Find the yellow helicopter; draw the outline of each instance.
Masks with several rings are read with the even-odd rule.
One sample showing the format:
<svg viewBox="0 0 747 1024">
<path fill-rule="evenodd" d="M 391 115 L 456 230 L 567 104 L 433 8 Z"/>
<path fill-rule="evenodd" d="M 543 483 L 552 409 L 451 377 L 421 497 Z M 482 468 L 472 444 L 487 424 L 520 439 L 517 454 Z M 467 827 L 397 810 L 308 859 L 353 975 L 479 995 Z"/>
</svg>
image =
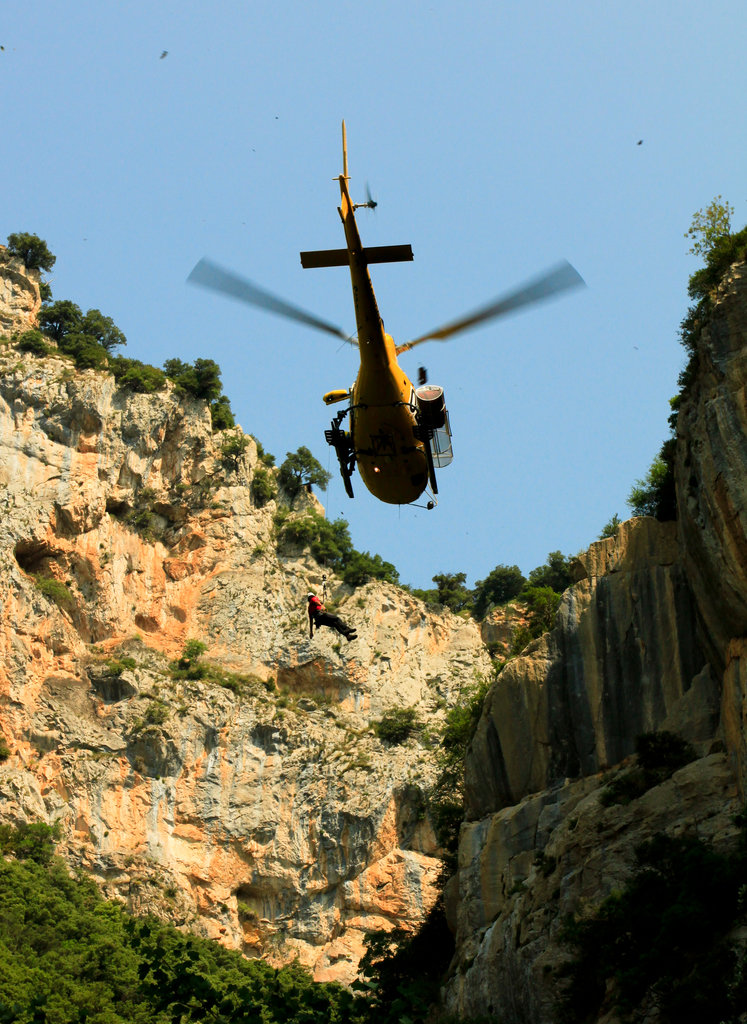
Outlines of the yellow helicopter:
<svg viewBox="0 0 747 1024">
<path fill-rule="evenodd" d="M 300 252 L 303 268 L 347 266 L 350 270 L 358 336 L 350 338 L 343 330 L 270 293 L 203 257 L 188 276 L 188 281 L 331 334 L 359 347 L 360 367 L 352 388 L 329 391 L 322 398 L 327 405 L 345 401 L 346 407 L 336 415 L 324 437 L 335 449 L 347 495 L 354 497 L 351 476 L 356 466 L 366 487 L 380 501 L 398 505 L 414 503 L 430 485 L 431 497 L 426 507 L 433 508 L 438 490 L 435 470 L 452 462 L 451 430 L 442 387 L 428 384 L 423 371 L 416 388 L 397 362 L 397 356 L 426 341 L 446 339 L 486 321 L 584 283 L 580 276 L 566 261 L 514 291 L 446 325 L 398 346 L 384 329 L 368 269 L 373 263 L 410 261 L 414 258 L 410 244 L 363 247 L 355 218 L 355 209 L 376 207 L 369 194 L 367 202 L 354 204 L 350 198 L 345 125 L 342 121 L 343 173 L 337 177 L 342 198 L 338 209 L 344 228 L 346 248 Z M 347 431 L 341 426 L 346 415 L 350 417 Z"/>
</svg>

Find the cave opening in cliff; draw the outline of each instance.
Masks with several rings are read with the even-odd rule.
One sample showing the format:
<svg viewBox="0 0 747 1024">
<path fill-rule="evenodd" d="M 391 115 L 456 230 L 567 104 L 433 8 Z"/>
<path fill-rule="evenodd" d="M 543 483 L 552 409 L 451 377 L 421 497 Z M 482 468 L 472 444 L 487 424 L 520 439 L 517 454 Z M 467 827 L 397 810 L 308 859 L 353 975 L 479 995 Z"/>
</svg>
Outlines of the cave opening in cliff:
<svg viewBox="0 0 747 1024">
<path fill-rule="evenodd" d="M 14 550 L 14 556 L 20 568 L 28 575 L 38 575 L 47 570 L 49 563 L 55 560 L 57 555 L 45 541 L 33 540 L 21 540 L 16 543 Z"/>
</svg>

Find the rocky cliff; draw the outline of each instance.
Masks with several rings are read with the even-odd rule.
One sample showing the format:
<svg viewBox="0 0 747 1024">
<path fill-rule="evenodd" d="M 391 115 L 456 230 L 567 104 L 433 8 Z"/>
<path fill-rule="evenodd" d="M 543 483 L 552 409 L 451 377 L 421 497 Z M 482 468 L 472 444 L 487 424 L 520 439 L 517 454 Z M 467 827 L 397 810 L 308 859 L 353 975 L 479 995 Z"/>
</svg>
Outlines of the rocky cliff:
<svg viewBox="0 0 747 1024">
<path fill-rule="evenodd" d="M 493 1014 L 505 1024 L 557 1020 L 557 967 L 569 958 L 558 937 L 567 916 L 588 914 L 631 877 L 636 845 L 655 834 L 696 835 L 726 849 L 735 841 L 734 813 L 743 805 L 747 784 L 745 751 L 747 587 L 747 264 L 736 264 L 720 286 L 711 317 L 700 333 L 697 373 L 684 398 L 678 419 L 675 471 L 679 521 L 666 524 L 644 518 L 622 523 L 614 537 L 595 543 L 576 560 L 574 585 L 564 594 L 554 628 L 504 667 L 488 695 L 467 760 L 468 820 L 461 829 L 458 873 L 448 886 L 450 918 L 457 935 L 457 951 L 445 991 L 446 1004 L 459 1014 Z M 699 758 L 628 804 L 607 806 L 601 793 L 629 762 L 639 735 L 658 730 L 676 732 L 692 744 Z"/>
<path fill-rule="evenodd" d="M 374 582 L 353 592 L 330 576 L 328 596 L 357 628 L 359 639 L 349 644 L 324 629 L 309 640 L 304 598 L 309 589 L 321 589 L 323 569 L 303 550 L 278 551 L 273 532 L 274 502 L 258 507 L 250 487 L 259 460 L 253 440 L 238 461 L 223 458 L 224 434 L 213 434 L 207 404 L 178 395 L 172 386 L 154 396 L 119 390 L 109 372 L 75 370 L 63 355 L 31 356 L 6 339 L 0 347 L 0 723 L 7 755 L 0 765 L 0 811 L 4 821 L 59 821 L 66 859 L 97 877 L 106 893 L 193 927 L 247 953 L 283 963 L 298 956 L 321 979 L 353 980 L 365 930 L 396 925 L 416 928 L 434 901 L 441 854 L 424 808 L 434 774 L 434 752 L 445 710 L 491 666 L 476 623 L 447 613 L 433 614 L 398 588 Z M 401 746 L 380 742 L 372 726 L 389 709 L 413 707 L 423 728 Z M 172 667 L 191 638 L 206 644 L 203 679 L 176 678 Z M 7 315 L 12 330 L 27 328 L 34 303 Z"/>
<path fill-rule="evenodd" d="M 75 370 L 63 356 L 31 356 L 6 339 L 0 348 L 0 727 L 7 755 L 0 764 L 0 812 L 4 820 L 60 822 L 63 855 L 96 876 L 106 893 L 277 963 L 299 957 L 321 979 L 353 979 L 367 929 L 419 925 L 434 900 L 441 855 L 426 810 L 445 710 L 493 669 L 486 649 L 503 650 L 521 613 L 504 610 L 481 625 L 447 612 L 435 614 L 400 589 L 375 582 L 353 592 L 331 577 L 329 594 L 359 633 L 350 645 L 324 632 L 307 639 L 304 594 L 319 587 L 324 570 L 303 550 L 277 549 L 272 503 L 257 504 L 251 486 L 259 462 L 252 439 L 240 459 L 226 462 L 206 405 L 165 389 L 155 398 L 118 389 L 108 372 Z M 457 872 L 447 886 L 446 905 L 457 948 L 443 994 L 449 1010 L 515 1024 L 548 1024 L 556 1018 L 557 968 L 568 955 L 558 937 L 565 916 L 589 912 L 630 877 L 636 844 L 657 832 L 698 835 L 728 848 L 747 785 L 745 637 L 747 633 L 746 455 L 747 408 L 747 267 L 738 264 L 723 283 L 699 342 L 699 366 L 679 414 L 676 466 L 679 518 L 675 524 L 635 518 L 578 556 L 553 629 L 505 664 L 489 692 L 466 762 L 467 820 L 462 827 Z M 675 731 L 693 745 L 698 758 L 627 804 L 606 805 L 601 793 L 630 764 L 638 735 L 655 730 Z M 38 284 L 6 260 L 0 268 L 3 331 L 25 330 L 38 307 Z M 425 728 L 395 747 L 379 741 L 372 726 L 388 709 L 414 707 Z M 189 638 L 203 641 L 210 672 L 192 680 L 173 668 Z"/>
</svg>

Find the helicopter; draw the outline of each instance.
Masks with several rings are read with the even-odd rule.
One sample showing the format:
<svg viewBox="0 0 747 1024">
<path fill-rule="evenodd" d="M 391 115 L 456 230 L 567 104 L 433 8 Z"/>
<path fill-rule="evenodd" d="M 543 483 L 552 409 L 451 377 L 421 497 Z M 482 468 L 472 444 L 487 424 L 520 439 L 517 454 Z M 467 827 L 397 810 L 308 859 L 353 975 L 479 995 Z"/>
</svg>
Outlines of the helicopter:
<svg viewBox="0 0 747 1024">
<path fill-rule="evenodd" d="M 338 327 L 294 305 L 203 257 L 189 274 L 188 281 L 332 335 L 359 348 L 360 366 L 353 386 L 329 391 L 322 398 L 327 405 L 345 402 L 325 432 L 325 440 L 335 449 L 346 494 L 353 499 L 352 475 L 357 465 L 363 484 L 379 501 L 398 505 L 415 504 L 428 487 L 431 493 L 426 508 L 436 507 L 438 490 L 436 470 L 449 465 L 453 457 L 450 422 L 442 386 L 429 384 L 422 366 L 417 387 L 398 364 L 399 355 L 429 340 L 445 340 L 475 326 L 584 283 L 577 271 L 566 260 L 519 288 L 458 319 L 398 346 L 384 328 L 368 268 L 373 263 L 413 261 L 411 244 L 363 247 L 355 217 L 356 208 L 376 208 L 369 191 L 365 203 L 354 204 L 350 198 L 345 121 L 342 125 L 343 173 L 337 176 L 341 197 L 338 209 L 344 229 L 346 248 L 300 252 L 303 269 L 345 266 L 350 270 L 357 331 L 352 338 Z M 347 429 L 342 426 L 346 416 L 350 418 Z"/>
</svg>

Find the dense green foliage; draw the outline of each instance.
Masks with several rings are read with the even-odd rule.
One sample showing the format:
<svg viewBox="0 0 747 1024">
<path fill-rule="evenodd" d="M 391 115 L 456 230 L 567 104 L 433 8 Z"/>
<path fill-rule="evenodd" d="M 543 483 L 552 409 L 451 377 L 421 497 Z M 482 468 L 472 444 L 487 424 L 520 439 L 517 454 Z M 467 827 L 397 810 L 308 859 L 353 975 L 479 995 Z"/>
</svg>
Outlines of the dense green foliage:
<svg viewBox="0 0 747 1024">
<path fill-rule="evenodd" d="M 252 479 L 251 488 L 252 496 L 258 507 L 262 507 L 269 501 L 274 499 L 277 495 L 277 486 L 273 475 L 270 470 L 260 465 L 255 471 Z"/>
<path fill-rule="evenodd" d="M 45 340 L 45 336 L 55 342 L 59 351 L 70 357 L 79 369 L 105 369 L 113 374 L 119 387 L 130 391 L 149 394 L 163 389 L 167 378 L 172 379 L 180 392 L 208 402 L 213 430 L 218 431 L 232 428 L 235 423 L 229 400 L 222 392 L 220 367 L 212 359 L 196 359 L 191 365 L 179 359 L 167 360 L 162 370 L 136 359 L 127 359 L 113 351 L 126 344 L 126 337 L 110 317 L 95 309 L 90 309 L 84 314 L 78 305 L 70 300 L 51 301 L 51 289 L 41 281 L 42 305 L 37 318 L 39 330 L 28 331 L 15 340 L 21 350 L 40 356 L 49 355 L 50 349 Z M 27 268 L 49 270 L 56 262 L 45 243 L 35 235 L 15 234 L 8 237 L 8 252 L 22 259 Z"/>
<path fill-rule="evenodd" d="M 136 360 L 118 355 L 109 359 L 108 367 L 114 376 L 119 387 L 133 392 L 150 394 L 162 390 L 165 384 L 166 376 L 162 370 Z"/>
<path fill-rule="evenodd" d="M 36 329 L 30 329 L 19 336 L 16 343 L 19 349 L 24 352 L 28 352 L 38 356 L 48 355 L 49 347 L 40 331 Z"/>
<path fill-rule="evenodd" d="M 664 443 L 658 454 L 653 461 L 645 477 L 636 481 L 629 494 L 627 501 L 634 516 L 652 516 L 661 521 L 668 521 L 676 518 L 676 494 L 674 478 L 675 437 L 670 437 Z"/>
<path fill-rule="evenodd" d="M 34 234 L 22 232 L 10 234 L 7 239 L 7 249 L 9 254 L 20 259 L 28 271 L 36 269 L 43 271 L 50 272 L 56 261 L 56 257 L 48 250 L 47 243 Z"/>
<path fill-rule="evenodd" d="M 548 553 L 547 563 L 532 570 L 527 580 L 517 566 L 498 565 L 471 589 L 466 586 L 466 573 L 439 573 L 432 578 L 437 588 L 429 590 L 408 588 L 412 594 L 432 606 L 439 605 L 450 608 L 454 612 L 471 613 L 476 619 L 482 619 L 495 607 L 503 605 L 516 598 L 528 604 L 530 616 L 534 618 L 538 629 L 547 601 L 543 602 L 537 592 L 549 589 L 559 596 L 571 583 L 570 565 L 571 559 L 558 551 Z M 545 624 L 534 636 L 551 626 Z M 543 616 L 543 623 L 547 623 L 547 616 Z"/>
<path fill-rule="evenodd" d="M 239 431 L 225 438 L 220 450 L 223 466 L 237 473 L 243 457 L 249 445 L 249 438 Z"/>
<path fill-rule="evenodd" d="M 208 402 L 210 407 L 213 430 L 222 430 L 234 428 L 235 422 L 229 400 L 222 392 L 221 373 L 219 365 L 212 359 L 196 359 L 191 365 L 175 357 L 164 362 L 164 374 L 176 384 L 177 391 Z"/>
<path fill-rule="evenodd" d="M 214 360 L 208 359 L 196 359 L 192 365 L 176 358 L 166 360 L 163 368 L 166 376 L 175 383 L 178 391 L 196 398 L 212 402 L 219 398 L 222 390 L 220 368 Z"/>
<path fill-rule="evenodd" d="M 502 564 L 495 567 L 483 580 L 477 581 L 474 593 L 474 614 L 479 619 L 484 617 L 492 606 L 502 605 L 520 594 L 525 584 L 526 580 L 516 565 L 508 566 Z"/>
<path fill-rule="evenodd" d="M 74 358 L 77 365 L 83 368 L 93 366 L 104 365 L 108 362 L 107 357 L 115 348 L 126 344 L 126 338 L 110 317 L 104 316 L 99 310 L 91 309 L 84 315 L 78 305 L 69 300 L 60 301 L 43 305 L 38 314 L 38 323 L 41 330 L 56 341 L 60 350 Z"/>
<path fill-rule="evenodd" d="M 44 596 L 51 600 L 61 608 L 70 609 L 75 603 L 74 598 L 72 593 L 65 583 L 54 578 L 40 575 L 34 576 L 34 584 L 37 590 L 41 592 Z"/>
<path fill-rule="evenodd" d="M 0 1020 L 5 1024 L 250 1024 L 417 1024 L 427 1018 L 453 947 L 440 899 L 417 935 L 400 932 L 370 934 L 360 971 L 366 982 L 353 986 L 366 995 L 355 994 L 334 983 L 315 983 L 305 969 L 296 964 L 278 970 L 261 960 L 247 960 L 240 954 L 151 918 L 132 918 L 120 904 L 103 901 L 95 884 L 81 876 L 71 877 L 64 863 L 53 855 L 58 831 L 43 824 L 0 827 Z"/>
<path fill-rule="evenodd" d="M 696 212 L 693 216 L 691 225 L 684 237 L 689 238 L 692 243 L 689 253 L 701 256 L 708 257 L 715 247 L 731 235 L 731 217 L 735 210 L 728 202 L 722 203 L 722 196 L 718 194 L 707 207 Z"/>
<path fill-rule="evenodd" d="M 309 548 L 313 557 L 326 568 L 338 574 L 344 582 L 353 587 L 361 585 L 370 579 L 378 579 L 397 584 L 399 577 L 394 566 L 377 555 L 357 551 L 353 546 L 347 521 L 339 518 L 331 522 L 312 509 L 299 516 L 291 516 L 285 509 L 276 514 L 274 522 L 278 546 L 281 550 L 294 547 Z"/>
<path fill-rule="evenodd" d="M 621 523 L 621 521 L 617 513 L 615 513 L 602 529 L 599 535 L 600 540 L 614 536 L 617 531 L 617 529 Z"/>
<path fill-rule="evenodd" d="M 575 950 L 575 958 L 565 969 L 566 986 L 558 1019 L 565 1024 L 584 1024 L 597 1019 L 602 1004 L 615 1006 L 623 1020 L 642 1020 L 654 1005 L 663 1024 L 738 1024 L 747 1010 L 747 965 L 744 949 L 735 945 L 731 930 L 745 918 L 744 894 L 747 890 L 747 844 L 743 822 L 738 846 L 731 854 L 719 853 L 697 836 L 669 837 L 661 834 L 637 847 L 635 873 L 624 890 L 607 898 L 592 918 L 568 922 L 563 939 Z"/>
<path fill-rule="evenodd" d="M 387 710 L 379 721 L 374 723 L 374 729 L 378 738 L 391 745 L 398 745 L 406 741 L 417 728 L 417 714 L 413 707 L 407 708 L 394 708 Z"/>
<path fill-rule="evenodd" d="M 363 981 L 353 985 L 358 990 L 368 994 L 367 1019 L 372 1024 L 417 1024 L 435 1020 L 432 1009 L 438 1002 L 440 985 L 453 953 L 454 941 L 447 925 L 443 902 L 443 885 L 446 879 L 442 879 L 438 898 L 419 931 L 413 935 L 396 928 L 388 932 L 378 931 L 366 935 L 366 953 L 359 964 L 359 973 Z"/>
<path fill-rule="evenodd" d="M 288 452 L 284 461 L 279 468 L 278 477 L 278 482 L 291 502 L 306 488 L 313 485 L 324 491 L 331 478 L 331 473 L 325 470 L 307 447 L 301 446 L 293 453 Z"/>
<path fill-rule="evenodd" d="M 0 1020 L 9 1024 L 183 1024 L 206 1021 L 215 1024 L 350 1024 L 366 1020 L 366 1002 L 337 985 L 314 983 L 307 971 L 295 965 L 278 971 L 262 961 L 247 961 L 240 954 L 151 919 L 134 920 L 117 904 L 105 902 L 92 882 L 70 877 L 64 865 L 52 856 L 54 833 L 43 824 L 16 829 L 0 828 L 2 852 L 17 859 L 0 861 Z"/>
</svg>

